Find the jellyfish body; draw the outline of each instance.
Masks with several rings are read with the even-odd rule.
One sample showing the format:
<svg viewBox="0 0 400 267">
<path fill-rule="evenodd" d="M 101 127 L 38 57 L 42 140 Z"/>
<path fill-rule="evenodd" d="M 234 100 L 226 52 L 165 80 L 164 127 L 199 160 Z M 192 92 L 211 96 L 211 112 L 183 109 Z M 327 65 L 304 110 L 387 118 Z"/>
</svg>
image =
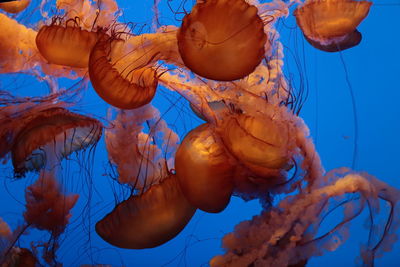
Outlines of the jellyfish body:
<svg viewBox="0 0 400 267">
<path fill-rule="evenodd" d="M 181 232 L 196 211 L 196 207 L 191 206 L 182 193 L 175 175 L 171 175 L 158 184 L 153 186 L 147 191 L 140 195 L 133 196 L 117 205 L 114 210 L 96 224 L 96 231 L 104 240 L 113 245 L 122 248 L 138 249 L 151 248 L 158 246 L 168 241 Z"/>
<path fill-rule="evenodd" d="M 41 27 L 36 37 L 36 45 L 42 56 L 50 63 L 67 66 L 78 68 L 87 68 L 88 66 L 90 52 L 97 41 L 99 33 L 95 32 L 90 32 L 75 25 L 71 27 L 67 21 L 66 26 L 57 25 L 53 22 L 50 26 L 45 25 Z"/>
<path fill-rule="evenodd" d="M 31 0 L 19 0 L 17 1 L 6 1 L 0 2 L 0 9 L 1 9 L 9 13 L 11 13 L 15 14 L 20 12 L 26 9 L 29 4 L 30 4 Z"/>
<path fill-rule="evenodd" d="M 176 174 L 183 192 L 186 197 L 192 205 L 206 212 L 219 212 L 225 209 L 229 202 L 233 191 L 233 182 L 234 166 L 232 160 L 226 152 L 222 143 L 217 141 L 215 130 L 210 124 L 207 123 L 199 126 L 187 134 L 176 152 L 175 163 Z"/>
<path fill-rule="evenodd" d="M 147 66 L 135 68 L 128 70 L 126 75 L 122 75 L 122 74 L 109 59 L 112 47 L 111 44 L 111 38 L 103 36 L 95 45 L 90 55 L 89 64 L 89 73 L 91 82 L 98 95 L 106 102 L 115 107 L 123 109 L 135 109 L 149 103 L 154 97 L 158 83 L 157 74 L 153 68 Z"/>
<path fill-rule="evenodd" d="M 27 171 L 38 170 L 53 161 L 57 164 L 61 159 L 66 157 L 76 151 L 84 149 L 97 143 L 101 136 L 102 132 L 102 125 L 98 120 L 88 117 L 70 112 L 63 108 L 49 108 L 38 113 L 20 130 L 14 140 L 12 148 L 12 160 L 16 177 L 23 177 Z"/>
<path fill-rule="evenodd" d="M 328 0 L 324 1 L 318 0 L 310 0 L 300 7 L 296 9 L 294 13 L 297 23 L 303 32 L 308 42 L 313 46 L 321 50 L 329 52 L 335 52 L 356 46 L 360 42 L 362 37 L 360 32 L 358 32 L 356 28 L 368 14 L 370 7 L 373 3 L 366 1 L 342 0 Z"/>
<path fill-rule="evenodd" d="M 257 14 L 257 7 L 248 4 L 245 0 L 236 0 L 232 1 L 224 0 L 211 0 L 198 2 L 193 8 L 190 14 L 186 15 L 183 20 L 182 25 L 177 35 L 179 51 L 183 61 L 187 68 L 201 76 L 210 79 L 224 81 L 229 81 L 239 79 L 244 77 L 251 73 L 261 61 L 265 52 L 264 46 L 267 38 L 263 29 L 263 22 Z"/>
<path fill-rule="evenodd" d="M 291 134 L 290 128 L 290 124 L 278 120 L 265 115 L 256 115 L 252 116 L 245 114 L 235 114 L 237 115 L 227 117 L 219 130 L 223 142 L 226 146 L 229 152 L 233 154 L 238 160 L 255 174 L 263 177 L 270 176 L 277 171 L 290 168 L 290 161 L 293 151 L 294 145 Z"/>
</svg>

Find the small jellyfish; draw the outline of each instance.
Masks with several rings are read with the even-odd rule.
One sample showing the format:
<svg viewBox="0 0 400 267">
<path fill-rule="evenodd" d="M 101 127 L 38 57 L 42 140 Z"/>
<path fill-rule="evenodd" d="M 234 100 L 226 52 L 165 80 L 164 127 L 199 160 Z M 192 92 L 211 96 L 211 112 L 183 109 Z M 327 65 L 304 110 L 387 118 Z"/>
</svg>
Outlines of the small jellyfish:
<svg viewBox="0 0 400 267">
<path fill-rule="evenodd" d="M 347 49 L 355 46 L 359 44 L 362 38 L 361 33 L 356 28 L 368 14 L 372 2 L 366 1 L 342 0 L 328 0 L 324 1 L 318 0 L 309 0 L 303 5 L 297 8 L 294 13 L 297 23 L 301 29 L 307 41 L 316 48 L 328 52 L 335 52 Z"/>
<path fill-rule="evenodd" d="M 20 0 L 16 1 L 0 1 L 0 9 L 4 10 L 6 12 L 16 14 L 26 9 L 29 4 L 30 4 L 31 0 Z"/>
<path fill-rule="evenodd" d="M 106 102 L 115 107 L 122 109 L 134 109 L 148 104 L 154 98 L 158 83 L 158 79 L 156 70 L 150 66 L 125 65 L 121 66 L 111 54 L 113 49 L 113 44 L 117 44 L 124 41 L 102 36 L 94 47 L 90 55 L 89 64 L 89 73 L 91 82 L 93 87 L 99 96 Z"/>
<path fill-rule="evenodd" d="M 13 141 L 11 152 L 14 171 L 16 177 L 24 177 L 26 172 L 40 169 L 47 166 L 52 167 L 62 159 L 74 152 L 87 148 L 96 144 L 100 138 L 102 133 L 102 125 L 98 120 L 85 116 L 73 113 L 63 108 L 49 108 L 32 115 L 32 117 L 18 133 Z"/>
<path fill-rule="evenodd" d="M 199 126 L 187 134 L 178 149 L 176 154 L 175 163 L 176 174 L 180 185 L 184 194 L 191 204 L 200 209 L 207 212 L 220 212 L 225 209 L 229 202 L 233 191 L 233 185 L 234 166 L 235 162 L 225 149 L 221 141 L 217 141 L 218 137 L 213 126 L 207 123 Z"/>
<path fill-rule="evenodd" d="M 84 30 L 79 27 L 79 23 L 75 20 L 70 19 L 66 21 L 65 25 L 59 24 L 60 18 L 55 17 L 50 25 L 45 25 L 41 27 L 36 37 L 36 45 L 42 56 L 50 63 L 79 68 L 87 68 L 88 66 L 90 52 L 100 36 L 98 32 Z"/>
<path fill-rule="evenodd" d="M 210 0 L 198 2 L 193 8 L 190 14 L 185 16 L 177 36 L 179 51 L 183 61 L 187 68 L 201 76 L 210 79 L 222 81 L 230 81 L 240 79 L 250 74 L 263 59 L 265 51 L 264 46 L 266 42 L 267 38 L 263 28 L 264 26 L 262 19 L 258 16 L 256 7 L 243 0 Z"/>
</svg>

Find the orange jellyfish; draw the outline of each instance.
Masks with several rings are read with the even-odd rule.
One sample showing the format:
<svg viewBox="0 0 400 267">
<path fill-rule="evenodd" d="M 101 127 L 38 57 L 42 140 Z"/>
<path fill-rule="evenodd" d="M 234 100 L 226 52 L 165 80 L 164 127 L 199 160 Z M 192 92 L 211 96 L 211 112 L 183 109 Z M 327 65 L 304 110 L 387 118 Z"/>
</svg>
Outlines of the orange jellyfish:
<svg viewBox="0 0 400 267">
<path fill-rule="evenodd" d="M 112 211 L 96 224 L 96 232 L 107 242 L 117 247 L 135 249 L 152 248 L 167 242 L 178 234 L 190 220 L 196 210 L 186 199 L 173 172 L 168 170 L 168 160 L 166 159 L 176 145 L 178 137 L 166 124 L 160 117 L 159 111 L 150 105 L 127 111 L 119 111 L 117 119 L 113 121 L 114 127 L 106 130 L 106 143 L 110 161 L 116 167 L 119 183 L 129 184 L 132 192 L 128 199 L 118 204 Z M 144 133 L 142 124 L 146 122 L 149 129 L 149 133 Z"/>
<path fill-rule="evenodd" d="M 192 205 L 206 212 L 219 212 L 225 209 L 229 202 L 233 191 L 233 186 L 234 162 L 225 149 L 223 144 L 219 141 L 214 128 L 211 124 L 207 123 L 199 126 L 187 134 L 178 149 L 176 154 L 175 163 L 176 174 L 183 192 L 186 197 Z"/>
<path fill-rule="evenodd" d="M 290 169 L 290 165 L 291 159 L 294 153 L 295 143 L 295 137 L 292 136 L 293 128 L 289 121 L 279 120 L 274 113 L 275 118 L 271 117 L 266 114 L 256 114 L 252 116 L 245 114 L 235 114 L 225 118 L 221 126 L 218 130 L 224 143 L 229 151 L 243 164 L 255 174 L 263 177 L 273 175 L 277 173 L 282 169 Z"/>
<path fill-rule="evenodd" d="M 113 245 L 122 248 L 137 249 L 152 248 L 160 245 L 170 240 L 180 233 L 189 221 L 197 209 L 189 204 L 181 190 L 175 175 L 171 174 L 159 184 L 151 186 L 149 190 L 140 195 L 134 195 L 117 205 L 113 211 L 96 224 L 96 231 L 104 240 Z"/>
<path fill-rule="evenodd" d="M 11 152 L 14 171 L 16 177 L 23 177 L 26 172 L 40 169 L 47 166 L 52 167 L 62 159 L 76 151 L 88 148 L 96 144 L 100 138 L 102 133 L 102 124 L 98 120 L 71 112 L 63 108 L 49 108 L 32 115 L 32 117 L 18 133 L 13 141 Z"/>
<path fill-rule="evenodd" d="M 20 0 L 16 1 L 8 1 L 10 2 L 5 1 L 1 1 L 0 4 L 0 9 L 1 9 L 9 13 L 11 13 L 15 14 L 20 12 L 26 9 L 29 4 L 30 4 L 31 0 Z"/>
<path fill-rule="evenodd" d="M 356 28 L 368 14 L 372 2 L 366 1 L 342 0 L 328 0 L 324 1 L 318 0 L 309 0 L 303 5 L 297 8 L 294 13 L 297 23 L 301 29 L 307 41 L 316 48 L 328 52 L 335 52 L 347 49 L 355 46 L 359 44 L 362 38 L 361 34 Z"/>
<path fill-rule="evenodd" d="M 157 72 L 150 66 L 119 66 L 112 54 L 112 50 L 113 44 L 124 41 L 113 38 L 109 38 L 106 36 L 102 36 L 94 47 L 90 55 L 89 64 L 89 73 L 91 82 L 98 95 L 106 102 L 115 107 L 122 109 L 135 109 L 149 103 L 153 98 L 157 89 L 158 81 Z"/>
<path fill-rule="evenodd" d="M 258 16 L 256 7 L 243 0 L 210 0 L 206 1 L 198 1 L 189 14 L 184 17 L 182 24 L 177 35 L 179 51 L 183 61 L 187 68 L 201 76 L 210 79 L 222 81 L 230 81 L 243 78 L 252 72 L 259 64 L 263 58 L 265 53 L 265 45 L 267 38 L 263 28 L 264 26 L 262 19 Z"/>
<path fill-rule="evenodd" d="M 60 18 L 55 17 L 50 25 L 45 25 L 41 27 L 36 37 L 36 45 L 42 56 L 50 63 L 79 68 L 87 68 L 88 66 L 90 52 L 97 41 L 99 37 L 99 33 L 85 30 L 80 28 L 77 20 L 70 19 L 66 21 L 65 26 L 60 23 L 59 24 Z"/>
</svg>

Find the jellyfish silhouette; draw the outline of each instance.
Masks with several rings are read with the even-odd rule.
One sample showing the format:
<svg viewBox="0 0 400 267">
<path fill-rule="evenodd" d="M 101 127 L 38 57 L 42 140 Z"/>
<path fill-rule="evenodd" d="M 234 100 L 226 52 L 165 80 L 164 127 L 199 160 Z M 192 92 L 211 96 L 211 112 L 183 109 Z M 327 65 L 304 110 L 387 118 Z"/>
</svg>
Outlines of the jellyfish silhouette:
<svg viewBox="0 0 400 267">
<path fill-rule="evenodd" d="M 13 0 L 9 1 L 0 1 L 0 9 L 1 9 L 9 13 L 11 13 L 15 14 L 20 12 L 26 9 L 30 3 L 32 1 L 30 0 Z"/>
<path fill-rule="evenodd" d="M 203 124 L 194 129 L 185 136 L 177 151 L 175 161 L 175 167 L 180 186 L 185 196 L 193 206 L 207 212 L 220 212 L 225 209 L 229 202 L 232 194 L 234 185 L 233 183 L 234 167 L 235 161 L 231 159 L 221 142 L 217 142 L 218 137 L 213 126 L 209 124 Z"/>
<path fill-rule="evenodd" d="M 112 54 L 112 44 L 123 41 L 103 35 L 95 45 L 90 55 L 89 64 L 89 71 L 90 79 L 94 89 L 103 100 L 115 107 L 123 109 L 132 109 L 137 108 L 149 103 L 154 98 L 158 83 L 157 72 L 150 66 L 144 66 L 131 63 L 133 65 L 123 65 L 119 67 L 118 62 L 119 58 L 114 58 Z"/>
<path fill-rule="evenodd" d="M 151 186 L 149 190 L 138 196 L 133 196 L 117 205 L 114 210 L 96 224 L 96 232 L 107 242 L 115 246 L 123 248 L 137 249 L 152 248 L 160 245 L 170 240 L 183 230 L 197 209 L 188 203 L 180 188 L 176 176 L 172 175 L 166 178 L 159 184 Z"/>
<path fill-rule="evenodd" d="M 263 29 L 263 20 L 258 16 L 256 7 L 249 4 L 243 0 L 236 0 L 232 1 L 224 0 L 211 0 L 205 1 L 197 2 L 190 13 L 184 17 L 182 24 L 177 35 L 179 51 L 183 61 L 187 68 L 199 75 L 206 78 L 215 80 L 226 81 L 236 80 L 244 77 L 251 73 L 261 61 L 265 53 L 264 46 L 267 39 Z"/>
<path fill-rule="evenodd" d="M 305 2 L 305 4 L 297 8 L 294 13 L 297 23 L 303 32 L 306 39 L 312 46 L 323 51 L 330 52 L 335 52 L 347 49 L 356 46 L 361 42 L 362 36 L 360 32 L 356 28 L 368 14 L 372 2 L 366 1 L 340 0 L 311 0 Z"/>
<path fill-rule="evenodd" d="M 50 63 L 62 65 L 79 68 L 87 68 L 89 60 L 90 53 L 93 47 L 96 43 L 99 37 L 99 33 L 79 28 L 79 19 L 70 19 L 63 23 L 59 17 L 55 17 L 50 25 L 45 25 L 41 27 L 36 37 L 36 45 L 42 56 Z"/>
<path fill-rule="evenodd" d="M 12 145 L 11 152 L 14 171 L 16 177 L 24 177 L 26 172 L 35 170 L 37 171 L 44 167 L 53 168 L 61 159 L 66 157 L 72 153 L 87 148 L 96 144 L 101 137 L 102 129 L 102 125 L 98 120 L 71 112 L 63 108 L 58 107 L 43 110 L 30 116 L 26 123 L 15 136 Z"/>
<path fill-rule="evenodd" d="M 165 139 L 159 141 L 164 143 L 161 148 L 167 149 L 174 147 L 176 135 L 164 125 L 163 121 L 153 107 L 147 105 L 139 109 L 120 112 L 114 122 L 115 127 L 106 131 L 106 140 L 110 158 L 116 165 L 119 175 L 118 180 L 122 183 L 129 184 L 132 189 L 132 193 L 127 200 L 122 201 L 107 215 L 96 224 L 96 231 L 99 236 L 112 245 L 123 248 L 140 249 L 156 247 L 168 241 L 180 233 L 197 210 L 186 199 L 180 188 L 177 177 L 167 169 L 168 164 L 161 154 L 160 148 L 153 142 L 160 133 L 166 133 Z M 148 120 L 153 121 L 150 125 L 150 134 L 143 134 L 141 124 Z"/>
</svg>

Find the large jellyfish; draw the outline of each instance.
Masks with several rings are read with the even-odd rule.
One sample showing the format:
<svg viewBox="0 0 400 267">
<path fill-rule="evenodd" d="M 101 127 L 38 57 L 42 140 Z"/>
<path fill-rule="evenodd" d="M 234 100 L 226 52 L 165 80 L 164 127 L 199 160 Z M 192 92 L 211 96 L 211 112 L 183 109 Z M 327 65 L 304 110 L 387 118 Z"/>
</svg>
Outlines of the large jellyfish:
<svg viewBox="0 0 400 267">
<path fill-rule="evenodd" d="M 224 81 L 234 80 L 242 78 L 250 74 L 261 61 L 265 53 L 266 36 L 263 30 L 263 20 L 258 16 L 256 7 L 248 4 L 245 0 L 238 0 L 230 1 L 218 0 L 216 1 L 200 1 L 193 8 L 190 14 L 187 14 L 184 18 L 178 33 L 178 46 L 183 61 L 188 68 L 197 74 L 206 78 Z"/>
<path fill-rule="evenodd" d="M 152 106 L 148 105 L 133 111 L 122 111 L 114 122 L 115 126 L 107 132 L 107 145 L 110 152 L 110 161 L 116 165 L 119 174 L 118 182 L 130 184 L 132 195 L 127 199 L 117 205 L 109 214 L 96 224 L 96 232 L 107 242 L 121 248 L 142 249 L 156 247 L 168 241 L 177 235 L 189 221 L 196 210 L 186 199 L 181 190 L 175 175 L 169 172 L 167 159 L 163 159 L 162 149 L 167 154 L 171 153 L 177 141 L 175 133 L 167 128 L 164 121 L 157 117 L 157 112 Z M 150 127 L 148 134 L 142 132 L 142 124 L 147 120 L 156 120 L 155 124 Z M 160 133 L 165 136 L 159 148 L 154 140 Z M 121 155 L 122 147 L 125 152 Z"/>
<path fill-rule="evenodd" d="M 240 266 L 319 266 L 318 258 L 337 264 L 352 265 L 354 256 L 348 257 L 341 247 L 355 255 L 357 264 L 371 266 L 380 260 L 389 262 L 386 252 L 397 249 L 400 191 L 390 184 L 396 185 L 383 170 L 395 169 L 396 162 L 385 147 L 398 151 L 397 137 L 389 139 L 381 127 L 397 132 L 395 117 L 395 97 L 386 97 L 394 90 L 388 72 L 391 68 L 376 67 L 377 62 L 384 66 L 399 53 L 382 56 L 395 41 L 392 34 L 374 33 L 370 23 L 377 23 L 377 12 L 368 1 L 327 0 L 323 1 L 273 1 L 264 3 L 254 0 L 166 0 L 117 2 L 110 0 L 36 0 L 18 13 L 0 12 L 0 91 L 0 155 L 4 170 L 0 192 L 5 202 L 0 211 L 0 264 L 88 266 L 110 264 L 114 266 L 183 265 Z M 366 38 L 362 45 L 374 47 L 379 53 L 366 53 L 362 46 L 343 52 L 361 41 L 359 26 Z M 320 50 L 339 53 L 321 55 L 303 44 L 297 33 L 302 33 L 310 44 Z M 52 94 L 39 92 L 34 85 L 48 84 Z M 361 228 L 365 228 L 358 251 L 352 237 L 360 237 Z M 50 232 L 50 238 L 36 237 L 35 230 Z M 90 150 L 91 157 L 82 158 L 77 151 Z M 71 84 L 89 84 L 93 89 L 82 86 L 76 91 Z M 363 102 L 363 95 L 369 95 L 373 102 Z M 355 77 L 369 78 L 366 84 Z M 29 173 L 26 179 L 12 179 Z M 354 118 L 350 127 L 344 123 Z M 378 21 L 393 17 L 384 15 Z M 105 138 L 100 138 L 104 126 Z M 372 42 L 379 39 L 379 47 Z"/>
</svg>

